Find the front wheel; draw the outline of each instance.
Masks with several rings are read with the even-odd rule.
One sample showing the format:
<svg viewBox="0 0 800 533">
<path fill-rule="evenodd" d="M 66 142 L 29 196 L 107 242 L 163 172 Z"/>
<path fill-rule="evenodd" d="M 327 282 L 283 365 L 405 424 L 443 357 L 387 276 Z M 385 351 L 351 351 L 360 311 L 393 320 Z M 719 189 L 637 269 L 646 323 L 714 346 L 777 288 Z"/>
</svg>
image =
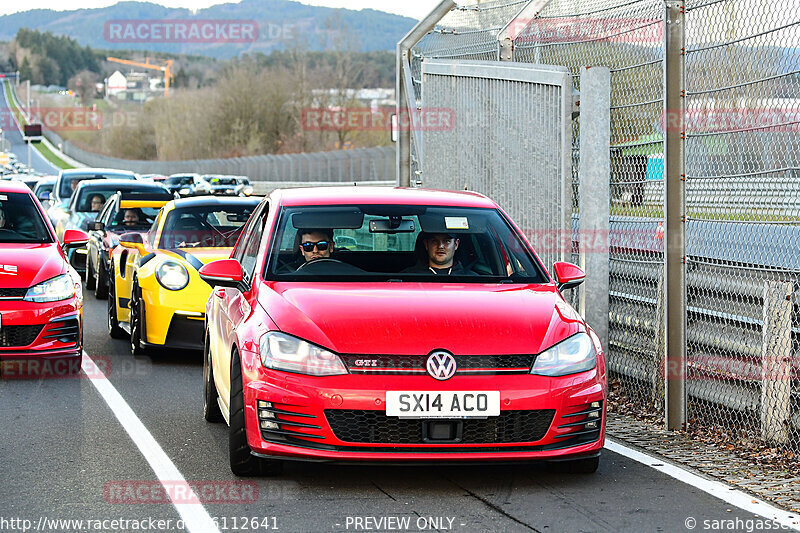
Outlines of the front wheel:
<svg viewBox="0 0 800 533">
<path fill-rule="evenodd" d="M 119 325 L 116 309 L 117 298 L 115 288 L 115 284 L 112 279 L 109 283 L 108 306 L 108 318 L 107 322 L 109 335 L 115 339 L 124 339 L 127 334 Z"/>
<path fill-rule="evenodd" d="M 232 358 L 230 381 L 230 413 L 229 448 L 230 468 L 235 475 L 245 477 L 261 475 L 275 475 L 281 473 L 283 465 L 281 461 L 261 459 L 252 455 L 247 439 L 244 404 L 243 383 L 240 358 L 238 352 L 234 352 Z"/>
<path fill-rule="evenodd" d="M 146 350 L 143 343 L 143 322 L 142 309 L 143 305 L 140 296 L 140 291 L 137 280 L 134 280 L 130 303 L 130 327 L 131 333 L 130 337 L 131 345 L 131 354 L 135 356 L 144 354 Z"/>
<path fill-rule="evenodd" d="M 96 280 L 94 271 L 92 267 L 92 263 L 89 253 L 86 257 L 85 278 L 85 285 L 87 290 L 94 290 L 96 286 Z"/>
<path fill-rule="evenodd" d="M 106 272 L 106 268 L 101 256 L 101 260 L 96 271 L 96 278 L 94 294 L 96 299 L 103 299 L 108 297 L 108 276 Z"/>
</svg>

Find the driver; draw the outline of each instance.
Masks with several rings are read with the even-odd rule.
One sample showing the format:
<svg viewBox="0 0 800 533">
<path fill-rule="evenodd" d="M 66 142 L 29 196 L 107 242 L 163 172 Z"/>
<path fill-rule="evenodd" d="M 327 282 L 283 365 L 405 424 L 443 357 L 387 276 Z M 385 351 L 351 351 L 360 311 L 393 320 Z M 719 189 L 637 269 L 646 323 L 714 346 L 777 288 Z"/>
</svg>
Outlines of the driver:
<svg viewBox="0 0 800 533">
<path fill-rule="evenodd" d="M 126 226 L 135 226 L 141 224 L 141 220 L 137 209 L 126 209 L 124 213 L 123 224 Z"/>
<path fill-rule="evenodd" d="M 307 229 L 302 231 L 299 247 L 304 259 L 306 263 L 316 260 L 326 258 L 330 258 L 334 250 L 333 233 L 331 229 Z"/>
</svg>

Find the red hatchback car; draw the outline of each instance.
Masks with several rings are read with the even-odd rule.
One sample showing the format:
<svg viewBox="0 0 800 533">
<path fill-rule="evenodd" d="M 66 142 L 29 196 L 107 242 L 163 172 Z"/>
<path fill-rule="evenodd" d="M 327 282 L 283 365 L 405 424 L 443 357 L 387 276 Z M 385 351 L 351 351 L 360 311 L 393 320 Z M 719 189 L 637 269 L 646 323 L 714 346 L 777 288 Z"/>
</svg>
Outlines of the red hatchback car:
<svg viewBox="0 0 800 533">
<path fill-rule="evenodd" d="M 82 294 L 80 277 L 67 261 L 66 256 L 44 211 L 29 189 L 21 182 L 0 182 L 0 377 L 56 377 L 80 372 L 82 349 Z M 88 234 L 77 230 L 67 230 L 64 235 L 65 247 L 86 245 Z"/>
<path fill-rule="evenodd" d="M 284 459 L 346 462 L 559 461 L 571 471 L 592 472 L 597 469 L 605 432 L 606 369 L 600 340 L 560 293 L 583 282 L 584 274 L 577 266 L 556 262 L 552 279 L 521 232 L 497 204 L 480 194 L 408 189 L 349 187 L 279 190 L 263 201 L 249 220 L 230 258 L 206 264 L 199 274 L 215 288 L 207 303 L 204 372 L 204 413 L 207 421 L 227 421 L 230 427 L 230 466 L 237 476 L 279 472 Z"/>
</svg>

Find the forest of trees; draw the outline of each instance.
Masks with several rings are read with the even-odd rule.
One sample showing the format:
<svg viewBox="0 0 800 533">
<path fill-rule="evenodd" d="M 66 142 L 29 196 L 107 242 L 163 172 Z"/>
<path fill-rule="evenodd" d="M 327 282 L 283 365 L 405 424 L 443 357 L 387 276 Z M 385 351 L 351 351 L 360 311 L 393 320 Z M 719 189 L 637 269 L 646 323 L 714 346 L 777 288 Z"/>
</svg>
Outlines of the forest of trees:
<svg viewBox="0 0 800 533">
<path fill-rule="evenodd" d="M 82 47 L 74 40 L 68 37 L 58 36 L 45 32 L 23 28 L 19 30 L 9 49 L 10 65 L 20 72 L 22 80 L 30 80 L 35 84 L 67 86 L 70 79 L 80 71 L 100 72 L 103 55 L 87 47 Z"/>
</svg>

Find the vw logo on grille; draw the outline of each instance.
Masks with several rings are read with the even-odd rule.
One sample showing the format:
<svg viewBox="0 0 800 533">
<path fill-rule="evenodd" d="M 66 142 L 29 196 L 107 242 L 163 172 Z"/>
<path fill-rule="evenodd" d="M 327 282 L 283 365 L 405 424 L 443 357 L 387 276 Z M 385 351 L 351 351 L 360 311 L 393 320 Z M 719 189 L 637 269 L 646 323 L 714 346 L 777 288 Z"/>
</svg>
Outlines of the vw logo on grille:
<svg viewBox="0 0 800 533">
<path fill-rule="evenodd" d="M 449 379 L 455 375 L 457 368 L 456 360 L 450 352 L 442 351 L 435 351 L 430 354 L 427 360 L 426 367 L 428 374 L 435 379 L 443 381 Z"/>
</svg>

